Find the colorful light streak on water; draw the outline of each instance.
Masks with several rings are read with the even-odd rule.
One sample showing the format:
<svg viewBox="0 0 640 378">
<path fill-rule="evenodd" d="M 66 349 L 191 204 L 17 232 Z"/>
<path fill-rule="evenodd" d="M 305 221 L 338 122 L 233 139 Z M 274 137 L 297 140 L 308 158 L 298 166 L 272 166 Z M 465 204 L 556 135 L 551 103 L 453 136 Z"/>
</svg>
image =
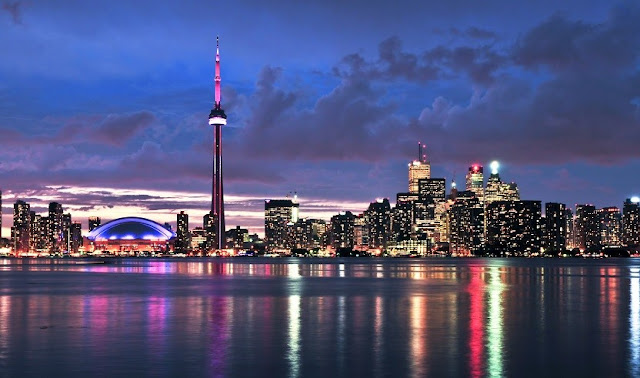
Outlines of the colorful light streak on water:
<svg viewBox="0 0 640 378">
<path fill-rule="evenodd" d="M 504 376 L 503 367 L 504 356 L 503 355 L 503 321 L 502 293 L 505 288 L 501 281 L 500 272 L 500 268 L 496 267 L 491 267 L 489 272 L 490 276 L 488 291 L 488 313 L 487 336 L 488 368 L 487 375 L 491 377 L 500 377 Z"/>
<path fill-rule="evenodd" d="M 469 365 L 471 376 L 476 377 L 480 377 L 484 375 L 483 371 L 484 351 L 484 288 L 485 284 L 483 278 L 484 267 L 473 266 L 469 268 L 471 277 L 468 289 L 470 302 L 469 321 L 469 329 L 470 333 L 469 344 L 470 356 Z"/>
<path fill-rule="evenodd" d="M 640 377 L 640 268 L 634 267 L 630 269 L 630 303 L 629 307 L 630 311 L 629 318 L 629 348 L 631 357 L 630 360 L 630 364 L 631 376 Z"/>
</svg>

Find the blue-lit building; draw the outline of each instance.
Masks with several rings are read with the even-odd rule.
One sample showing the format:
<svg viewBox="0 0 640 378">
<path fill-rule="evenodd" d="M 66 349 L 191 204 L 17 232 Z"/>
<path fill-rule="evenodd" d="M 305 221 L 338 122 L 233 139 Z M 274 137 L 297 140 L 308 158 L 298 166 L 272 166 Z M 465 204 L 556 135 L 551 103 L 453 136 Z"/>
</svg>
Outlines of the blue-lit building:
<svg viewBox="0 0 640 378">
<path fill-rule="evenodd" d="M 144 218 L 134 217 L 126 217 L 113 220 L 98 227 L 91 231 L 87 237 L 90 241 L 94 251 L 101 251 L 113 253 L 130 253 L 134 254 L 140 252 L 162 252 L 173 250 L 173 243 L 177 234 L 158 223 Z"/>
</svg>

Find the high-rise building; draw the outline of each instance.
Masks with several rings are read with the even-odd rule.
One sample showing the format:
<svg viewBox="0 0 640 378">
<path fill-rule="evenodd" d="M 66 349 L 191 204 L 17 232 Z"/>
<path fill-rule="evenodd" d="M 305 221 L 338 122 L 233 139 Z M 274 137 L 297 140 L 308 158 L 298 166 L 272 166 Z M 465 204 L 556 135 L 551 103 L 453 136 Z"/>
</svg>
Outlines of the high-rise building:
<svg viewBox="0 0 640 378">
<path fill-rule="evenodd" d="M 72 222 L 71 213 L 66 213 L 68 214 L 63 214 L 62 221 L 62 242 L 60 248 L 63 251 L 70 252 L 72 249 L 72 239 L 71 230 Z"/>
<path fill-rule="evenodd" d="M 208 250 L 207 243 L 207 234 L 204 227 L 195 227 L 191 232 L 191 246 L 190 246 L 192 250 L 203 250 L 201 249 Z"/>
<path fill-rule="evenodd" d="M 240 228 L 240 226 L 236 226 L 236 228 L 229 229 L 226 236 L 227 238 L 227 246 L 233 246 L 234 249 L 240 249 L 244 247 L 244 243 L 248 240 L 248 230 L 246 229 Z"/>
<path fill-rule="evenodd" d="M 366 218 L 364 214 L 360 214 L 355 216 L 354 223 L 354 248 L 361 250 L 367 250 L 369 246 L 369 230 Z"/>
<path fill-rule="evenodd" d="M 387 248 L 387 244 L 391 237 L 391 208 L 388 198 L 383 198 L 371 203 L 368 208 L 364 213 L 365 220 L 369 233 L 368 242 L 369 248 L 380 248 L 385 249 Z"/>
<path fill-rule="evenodd" d="M 466 177 L 466 190 L 474 192 L 475 195 L 481 203 L 484 203 L 484 189 L 483 168 L 480 164 L 475 164 L 469 167 Z"/>
<path fill-rule="evenodd" d="M 482 250 L 484 242 L 484 212 L 483 205 L 476 196 L 474 192 L 467 191 L 465 192 L 459 192 L 457 198 L 450 206 L 448 213 L 448 232 L 450 252 L 460 255 L 478 254 Z"/>
<path fill-rule="evenodd" d="M 48 218 L 49 222 L 49 245 L 52 251 L 58 251 L 62 247 L 64 234 L 63 233 L 63 209 L 61 204 L 56 202 L 51 202 L 49 205 L 49 214 Z"/>
<path fill-rule="evenodd" d="M 14 203 L 13 224 L 11 231 L 12 245 L 14 253 L 19 254 L 29 252 L 30 248 L 30 235 L 31 229 L 30 222 L 31 218 L 30 205 L 23 201 L 19 200 Z"/>
<path fill-rule="evenodd" d="M 2 232 L 2 192 L 0 189 L 0 242 L 2 238 L 3 237 Z"/>
<path fill-rule="evenodd" d="M 566 248 L 572 250 L 576 247 L 575 237 L 574 220 L 573 212 L 570 208 L 566 208 Z"/>
<path fill-rule="evenodd" d="M 567 213 L 566 205 L 562 203 L 545 203 L 545 234 L 544 247 L 546 252 L 557 253 L 563 252 L 566 248 L 567 244 Z"/>
<path fill-rule="evenodd" d="M 346 248 L 347 249 L 354 247 L 354 225 L 355 217 L 351 211 L 347 211 L 345 212 L 341 212 L 337 215 L 334 215 L 331 219 L 331 244 L 335 250 Z"/>
<path fill-rule="evenodd" d="M 326 247 L 328 242 L 327 237 L 327 224 L 325 220 L 319 219 L 310 219 L 311 224 L 312 228 L 312 247 L 315 248 Z"/>
<path fill-rule="evenodd" d="M 88 224 L 89 232 L 93 231 L 93 230 L 101 225 L 101 219 L 102 218 L 93 216 L 88 218 Z"/>
<path fill-rule="evenodd" d="M 216 249 L 215 246 L 218 234 L 217 223 L 215 220 L 216 217 L 211 211 L 203 216 L 203 227 L 206 241 L 203 247 L 205 251 L 210 251 Z"/>
<path fill-rule="evenodd" d="M 516 183 L 503 183 L 498 172 L 499 168 L 499 164 L 497 161 L 493 161 L 490 166 L 491 170 L 491 174 L 488 179 L 484 194 L 485 205 L 495 201 L 516 201 L 520 200 L 519 190 Z"/>
<path fill-rule="evenodd" d="M 396 204 L 392 211 L 392 238 L 396 243 L 411 240 L 414 230 L 415 220 L 414 216 L 415 210 L 415 204 L 419 199 L 419 194 L 403 193 L 398 193 L 397 195 Z"/>
<path fill-rule="evenodd" d="M 191 235 L 189 231 L 189 219 L 188 214 L 182 211 L 177 214 L 176 239 L 174 243 L 174 250 L 179 253 L 187 253 L 190 249 L 191 244 L 190 237 Z"/>
<path fill-rule="evenodd" d="M 596 210 L 598 217 L 600 236 L 600 245 L 604 247 L 617 247 L 622 246 L 622 215 L 620 209 L 617 207 L 606 207 L 601 209 Z"/>
<path fill-rule="evenodd" d="M 81 223 L 77 222 L 73 222 L 70 228 L 70 235 L 69 252 L 78 253 L 81 246 L 83 246 L 83 240 L 81 228 Z"/>
<path fill-rule="evenodd" d="M 418 159 L 413 161 L 408 165 L 409 179 L 409 193 L 418 193 L 419 189 L 419 180 L 423 179 L 427 179 L 431 177 L 431 168 L 430 164 L 427 159 L 426 154 L 423 153 L 423 147 L 422 143 L 418 143 Z"/>
<path fill-rule="evenodd" d="M 519 255 L 540 253 L 542 246 L 541 219 L 541 201 L 495 201 L 486 206 L 486 242 L 488 251 L 495 254 Z"/>
<path fill-rule="evenodd" d="M 294 218 L 298 215 L 299 204 L 290 199 L 282 199 L 278 200 L 265 200 L 265 242 L 269 250 L 282 249 L 289 249 L 293 247 L 293 242 L 290 237 L 290 232 L 289 228 L 298 220 Z"/>
<path fill-rule="evenodd" d="M 583 251 L 590 251 L 597 250 L 600 246 L 600 228 L 595 206 L 584 204 L 576 205 L 576 209 L 574 221 L 575 243 L 577 248 Z"/>
<path fill-rule="evenodd" d="M 215 224 L 216 233 L 211 248 L 216 249 L 225 249 L 225 222 L 224 205 L 223 186 L 222 163 L 221 134 L 221 130 L 222 126 L 227 124 L 227 117 L 221 106 L 221 100 L 220 85 L 221 81 L 220 70 L 220 64 L 219 45 L 217 42 L 215 73 L 215 97 L 214 106 L 209 116 L 209 124 L 214 127 L 214 144 L 213 167 L 211 219 Z"/>
<path fill-rule="evenodd" d="M 636 249 L 640 244 L 640 204 L 637 200 L 637 197 L 632 199 L 626 199 L 623 206 L 623 244 L 628 247 Z"/>
</svg>

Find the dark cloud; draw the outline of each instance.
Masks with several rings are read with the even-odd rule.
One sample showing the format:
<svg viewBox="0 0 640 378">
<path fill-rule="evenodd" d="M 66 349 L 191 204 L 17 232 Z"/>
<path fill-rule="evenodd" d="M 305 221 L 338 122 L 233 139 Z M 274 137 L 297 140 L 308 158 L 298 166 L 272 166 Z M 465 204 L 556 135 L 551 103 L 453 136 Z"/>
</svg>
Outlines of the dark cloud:
<svg viewBox="0 0 640 378">
<path fill-rule="evenodd" d="M 22 6 L 20 2 L 5 2 L 7 3 L 3 3 L 1 9 L 6 12 L 10 15 L 14 24 L 22 24 L 21 7 Z"/>
<path fill-rule="evenodd" d="M 516 43 L 513 52 L 513 58 L 516 63 L 526 67 L 547 67 L 553 70 L 614 70 L 610 73 L 616 74 L 620 69 L 636 68 L 640 54 L 640 23 L 637 22 L 640 17 L 640 7 L 628 3 L 613 8 L 604 22 L 600 23 L 590 23 L 579 20 L 570 20 L 565 14 L 556 14 L 524 34 Z"/>
</svg>

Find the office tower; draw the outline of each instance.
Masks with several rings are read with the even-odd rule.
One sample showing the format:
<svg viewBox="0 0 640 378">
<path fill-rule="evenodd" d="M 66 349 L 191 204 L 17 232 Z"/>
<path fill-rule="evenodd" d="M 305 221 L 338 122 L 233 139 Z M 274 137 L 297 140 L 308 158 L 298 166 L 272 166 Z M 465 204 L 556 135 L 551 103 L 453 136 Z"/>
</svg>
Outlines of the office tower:
<svg viewBox="0 0 640 378">
<path fill-rule="evenodd" d="M 240 249 L 244 247 L 244 243 L 248 240 L 248 230 L 246 229 L 240 228 L 240 226 L 236 226 L 236 227 L 228 230 L 226 234 L 227 234 L 227 246 L 231 246 L 235 249 Z"/>
<path fill-rule="evenodd" d="M 207 249 L 207 234 L 204 227 L 195 227 L 191 232 L 191 238 L 190 236 L 191 243 L 190 248 L 193 250 L 198 250 Z"/>
<path fill-rule="evenodd" d="M 431 168 L 426 156 L 423 152 L 424 145 L 422 143 L 418 143 L 418 159 L 413 161 L 408 165 L 409 181 L 409 193 L 418 193 L 419 187 L 419 180 L 424 179 L 430 178 L 431 172 Z"/>
<path fill-rule="evenodd" d="M 571 250 L 576 248 L 575 238 L 574 219 L 573 213 L 570 208 L 566 208 L 566 248 Z"/>
<path fill-rule="evenodd" d="M 469 167 L 466 177 L 466 190 L 474 192 L 480 203 L 484 203 L 484 193 L 483 170 L 483 166 L 476 164 Z"/>
<path fill-rule="evenodd" d="M 369 248 L 377 248 L 386 249 L 391 235 L 391 208 L 388 198 L 383 198 L 371 203 L 368 208 L 364 213 L 365 220 L 369 233 L 368 242 Z"/>
<path fill-rule="evenodd" d="M 559 203 L 545 203 L 545 223 L 546 227 L 544 235 L 545 235 L 545 242 L 544 244 L 545 252 L 552 253 L 559 253 L 565 251 L 567 244 L 567 209 L 565 204 Z"/>
<path fill-rule="evenodd" d="M 337 215 L 334 215 L 331 219 L 331 244 L 335 250 L 342 249 L 349 249 L 354 247 L 354 226 L 355 216 L 349 211 L 341 212 Z"/>
<path fill-rule="evenodd" d="M 83 246 L 83 240 L 81 228 L 81 223 L 76 222 L 71 224 L 70 231 L 70 235 L 69 252 L 74 253 L 78 253 L 81 246 Z"/>
<path fill-rule="evenodd" d="M 62 242 L 60 245 L 61 250 L 68 252 L 72 251 L 72 241 L 71 228 L 72 224 L 71 213 L 66 213 L 68 214 L 63 214 L 62 221 L 61 231 L 63 236 L 62 237 Z"/>
<path fill-rule="evenodd" d="M 312 227 L 312 238 L 313 248 L 326 247 L 328 242 L 327 237 L 327 224 L 325 220 L 317 219 L 312 219 L 310 220 Z"/>
<path fill-rule="evenodd" d="M 600 239 L 599 224 L 595 206 L 591 205 L 582 204 L 576 206 L 574 222 L 575 241 L 576 247 L 583 251 L 592 251 L 597 250 L 600 246 Z"/>
<path fill-rule="evenodd" d="M 93 231 L 93 230 L 101 225 L 101 218 L 99 217 L 94 217 L 96 216 L 92 217 L 89 217 L 88 220 L 88 224 L 89 232 Z"/>
<path fill-rule="evenodd" d="M 355 216 L 354 223 L 354 245 L 356 249 L 366 250 L 369 246 L 369 230 L 366 218 L 364 214 L 360 214 Z"/>
<path fill-rule="evenodd" d="M 217 224 L 215 221 L 215 215 L 210 212 L 203 215 L 203 228 L 205 232 L 206 242 L 204 246 L 206 251 L 215 250 L 215 245 L 217 238 L 218 233 Z"/>
<path fill-rule="evenodd" d="M 174 248 L 175 252 L 182 253 L 187 253 L 190 249 L 191 242 L 190 240 L 189 223 L 189 219 L 188 215 L 182 210 L 177 216 L 176 239 L 174 243 Z"/>
<path fill-rule="evenodd" d="M 486 206 L 486 241 L 488 253 L 514 255 L 536 254 L 541 252 L 542 245 L 541 222 L 541 201 L 495 201 Z"/>
<path fill-rule="evenodd" d="M 30 205 L 23 201 L 19 200 L 14 203 L 13 226 L 11 229 L 11 233 L 13 252 L 17 255 L 30 251 L 30 234 L 31 230 L 30 223 L 31 218 Z"/>
<path fill-rule="evenodd" d="M 396 243 L 411 240 L 414 230 L 415 218 L 414 220 L 415 204 L 419 199 L 419 194 L 403 193 L 398 193 L 397 195 L 396 204 L 392 211 L 392 238 Z"/>
<path fill-rule="evenodd" d="M 493 161 L 490 166 L 491 170 L 491 174 L 488 179 L 484 195 L 484 200 L 486 204 L 496 201 L 515 201 L 520 200 L 519 191 L 516 183 L 503 183 L 499 175 L 499 164 L 497 161 Z"/>
<path fill-rule="evenodd" d="M 299 208 L 299 204 L 289 199 L 282 199 L 278 200 L 265 200 L 265 242 L 269 250 L 274 250 L 278 249 L 282 250 L 291 248 L 294 242 L 289 238 L 290 234 L 289 227 L 295 223 Z"/>
<path fill-rule="evenodd" d="M 3 237 L 2 232 L 2 192 L 0 189 L 0 242 L 2 238 Z"/>
<path fill-rule="evenodd" d="M 221 130 L 222 126 L 227 124 L 227 117 L 221 105 L 220 82 L 221 84 L 219 45 L 217 40 L 215 72 L 215 97 L 214 106 L 209 116 L 209 125 L 214 126 L 214 143 L 213 166 L 211 220 L 215 224 L 216 234 L 211 246 L 212 249 L 225 249 L 225 221 L 224 206 L 223 185 L 222 162 L 221 137 Z"/>
<path fill-rule="evenodd" d="M 626 199 L 623 206 L 623 244 L 628 247 L 637 248 L 640 244 L 640 204 L 636 201 L 637 197 L 632 199 Z"/>
<path fill-rule="evenodd" d="M 457 198 L 451 205 L 448 211 L 448 219 L 449 228 L 448 232 L 450 252 L 461 255 L 479 254 L 483 248 L 484 240 L 484 212 L 483 205 L 476 196 L 474 192 L 467 191 L 465 192 L 459 192 Z"/>
<path fill-rule="evenodd" d="M 51 202 L 49 205 L 49 214 L 48 218 L 49 224 L 49 246 L 52 251 L 57 251 L 62 247 L 63 237 L 63 210 L 62 205 L 56 202 Z"/>
<path fill-rule="evenodd" d="M 601 209 L 597 209 L 596 211 L 598 218 L 600 237 L 600 245 L 603 247 L 617 247 L 622 246 L 622 215 L 619 208 L 615 207 L 606 207 Z"/>
</svg>

